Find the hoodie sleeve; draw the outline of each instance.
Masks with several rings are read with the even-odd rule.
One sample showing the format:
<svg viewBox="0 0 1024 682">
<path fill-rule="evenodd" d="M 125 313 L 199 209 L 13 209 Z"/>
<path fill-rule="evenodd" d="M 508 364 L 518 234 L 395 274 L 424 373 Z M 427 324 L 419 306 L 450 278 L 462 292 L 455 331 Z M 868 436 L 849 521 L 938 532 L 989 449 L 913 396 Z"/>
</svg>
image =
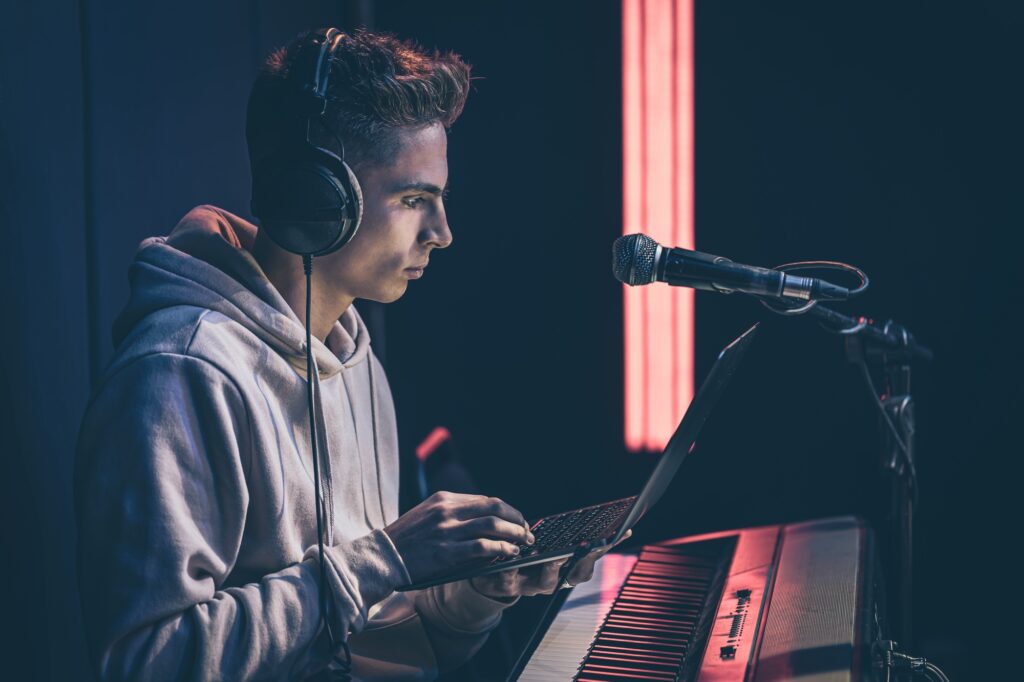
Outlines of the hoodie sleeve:
<svg viewBox="0 0 1024 682">
<path fill-rule="evenodd" d="M 497 600 L 481 594 L 467 581 L 459 581 L 418 591 L 393 594 L 374 609 L 365 629 L 350 638 L 355 672 L 361 679 L 418 679 L 431 678 L 439 672 L 451 670 L 466 662 L 481 648 L 490 633 L 500 622 L 502 611 L 518 600 Z"/>
<path fill-rule="evenodd" d="M 247 414 L 240 392 L 220 370 L 202 359 L 172 354 L 153 354 L 134 360 L 109 377 L 91 403 L 81 429 L 75 479 L 79 584 L 89 647 L 101 680 L 301 679 L 328 663 L 326 636 L 320 632 L 318 567 L 315 554 L 279 571 L 242 584 L 226 584 L 235 566 L 245 526 L 248 501 L 246 473 L 251 443 Z M 368 609 L 408 579 L 400 559 L 382 530 L 330 550 L 328 583 L 339 632 L 357 631 L 365 625 Z"/>
<path fill-rule="evenodd" d="M 416 608 L 426 625 L 426 631 L 442 669 L 454 668 L 469 659 L 485 642 L 490 631 L 497 627 L 501 619 L 501 612 L 519 600 L 500 600 L 489 597 L 476 590 L 468 580 L 435 586 L 418 592 L 415 596 Z"/>
</svg>

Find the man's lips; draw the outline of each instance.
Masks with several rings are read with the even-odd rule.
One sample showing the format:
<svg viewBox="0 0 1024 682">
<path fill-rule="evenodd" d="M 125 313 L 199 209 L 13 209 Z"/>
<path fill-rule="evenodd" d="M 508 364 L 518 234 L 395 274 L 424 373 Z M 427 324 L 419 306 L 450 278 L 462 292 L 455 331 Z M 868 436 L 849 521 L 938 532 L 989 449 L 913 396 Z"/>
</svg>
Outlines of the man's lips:
<svg viewBox="0 0 1024 682">
<path fill-rule="evenodd" d="M 424 262 L 423 264 L 406 268 L 404 270 L 404 274 L 411 279 L 417 279 L 422 276 L 424 271 L 428 264 Z"/>
</svg>

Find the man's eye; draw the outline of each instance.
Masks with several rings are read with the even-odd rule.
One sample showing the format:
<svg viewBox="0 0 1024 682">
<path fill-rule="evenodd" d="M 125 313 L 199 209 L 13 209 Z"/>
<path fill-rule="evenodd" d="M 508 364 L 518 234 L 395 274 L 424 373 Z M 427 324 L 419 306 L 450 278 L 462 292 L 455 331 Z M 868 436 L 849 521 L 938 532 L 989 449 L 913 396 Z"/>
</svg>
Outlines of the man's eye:
<svg viewBox="0 0 1024 682">
<path fill-rule="evenodd" d="M 406 197 L 402 199 L 403 204 L 410 208 L 416 208 L 420 206 L 425 202 L 422 196 L 415 196 L 413 197 Z"/>
</svg>

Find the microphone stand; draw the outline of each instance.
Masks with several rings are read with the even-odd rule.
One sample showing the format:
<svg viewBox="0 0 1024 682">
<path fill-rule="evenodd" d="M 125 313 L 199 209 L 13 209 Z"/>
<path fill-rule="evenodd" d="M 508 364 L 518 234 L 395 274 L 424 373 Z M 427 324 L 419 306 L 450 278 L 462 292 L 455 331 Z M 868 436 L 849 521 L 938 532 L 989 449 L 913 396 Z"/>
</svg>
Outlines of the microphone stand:
<svg viewBox="0 0 1024 682">
<path fill-rule="evenodd" d="M 915 424 L 913 399 L 910 387 L 911 363 L 916 360 L 930 361 L 934 355 L 931 350 L 917 343 L 907 329 L 890 320 L 880 327 L 863 318 L 852 318 L 817 304 L 806 312 L 828 329 L 846 336 L 845 350 L 848 361 L 860 367 L 877 403 L 882 411 L 879 422 L 882 432 L 880 461 L 889 496 L 888 510 L 884 520 L 888 530 L 885 534 L 886 557 L 884 573 L 887 583 L 894 588 L 896 612 L 892 627 L 899 640 L 909 646 L 912 641 L 913 553 L 913 524 L 917 493 L 914 447 Z M 873 389 L 869 366 L 882 372 L 885 378 L 885 392 L 879 396 Z"/>
</svg>

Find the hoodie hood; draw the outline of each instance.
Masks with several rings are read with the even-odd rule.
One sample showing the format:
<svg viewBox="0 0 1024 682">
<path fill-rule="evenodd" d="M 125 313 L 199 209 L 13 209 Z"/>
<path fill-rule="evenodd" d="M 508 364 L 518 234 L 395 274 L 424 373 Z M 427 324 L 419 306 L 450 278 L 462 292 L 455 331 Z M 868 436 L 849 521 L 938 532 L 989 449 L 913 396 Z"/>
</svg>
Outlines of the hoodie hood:
<svg viewBox="0 0 1024 682">
<path fill-rule="evenodd" d="M 250 254 L 257 232 L 257 226 L 220 208 L 204 205 L 192 209 L 167 237 L 153 237 L 142 242 L 129 271 L 131 292 L 128 304 L 115 321 L 113 329 L 114 345 L 119 345 L 141 319 L 159 310 L 176 306 L 193 306 L 216 311 L 242 325 L 282 356 L 301 373 L 305 373 L 305 328 Z M 332 327 L 325 343 L 314 337 L 312 342 L 315 361 L 320 377 L 327 377 L 366 360 L 370 342 L 367 327 L 352 305 Z"/>
</svg>

